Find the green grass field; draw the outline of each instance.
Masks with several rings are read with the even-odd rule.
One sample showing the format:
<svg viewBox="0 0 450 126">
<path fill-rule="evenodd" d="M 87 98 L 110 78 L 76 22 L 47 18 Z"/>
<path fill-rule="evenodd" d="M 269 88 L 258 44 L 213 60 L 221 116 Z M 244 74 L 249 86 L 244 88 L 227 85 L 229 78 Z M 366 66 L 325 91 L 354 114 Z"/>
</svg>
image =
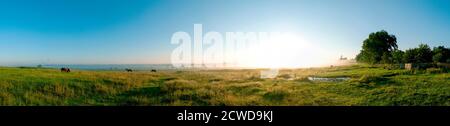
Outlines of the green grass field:
<svg viewBox="0 0 450 126">
<path fill-rule="evenodd" d="M 74 70 L 70 73 L 63 73 L 56 69 L 34 68 L 22 68 L 0 67 L 0 105 L 17 105 L 21 106 L 42 105 L 58 106 L 63 105 L 112 105 L 167 106 L 185 106 L 234 106 L 238 105 L 249 106 L 265 106 L 269 105 L 282 106 L 343 106 L 355 105 L 360 106 L 374 105 L 379 106 L 406 106 L 415 105 L 426 106 L 430 105 L 445 106 L 450 105 L 450 75 L 448 71 L 436 70 L 411 71 L 403 70 L 391 70 L 363 65 L 341 67 L 282 70 L 276 79 L 260 79 L 260 70 L 207 70 L 140 72 L 129 73 L 120 71 L 88 71 Z M 328 77 L 350 77 L 350 80 L 335 82 L 319 82 L 307 80 L 307 76 Z"/>
</svg>

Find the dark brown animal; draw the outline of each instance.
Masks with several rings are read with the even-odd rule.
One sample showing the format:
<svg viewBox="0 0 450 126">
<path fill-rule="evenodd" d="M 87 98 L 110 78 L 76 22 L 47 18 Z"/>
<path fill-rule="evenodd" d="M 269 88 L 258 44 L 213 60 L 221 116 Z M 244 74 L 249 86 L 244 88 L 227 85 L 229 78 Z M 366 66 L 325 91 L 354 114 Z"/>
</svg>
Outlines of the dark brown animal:
<svg viewBox="0 0 450 126">
<path fill-rule="evenodd" d="M 133 70 L 131 69 L 126 68 L 125 70 L 128 72 L 133 72 Z"/>
<path fill-rule="evenodd" d="M 152 69 L 151 72 L 156 72 L 156 70 L 154 69 Z"/>
<path fill-rule="evenodd" d="M 72 71 L 69 69 L 71 68 L 61 68 L 61 72 L 67 72 L 67 73 Z"/>
</svg>

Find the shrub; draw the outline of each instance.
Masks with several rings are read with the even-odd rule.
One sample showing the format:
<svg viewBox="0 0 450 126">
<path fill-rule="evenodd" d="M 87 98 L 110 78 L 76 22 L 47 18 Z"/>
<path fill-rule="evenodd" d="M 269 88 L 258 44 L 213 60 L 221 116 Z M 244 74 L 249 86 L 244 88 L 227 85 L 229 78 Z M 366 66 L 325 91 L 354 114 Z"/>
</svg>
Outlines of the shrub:
<svg viewBox="0 0 450 126">
<path fill-rule="evenodd" d="M 426 73 L 431 74 L 443 73 L 445 71 L 443 69 L 439 68 L 427 68 L 426 71 Z"/>
<path fill-rule="evenodd" d="M 292 76 L 288 74 L 282 74 L 277 77 L 284 79 L 288 79 L 292 78 Z"/>
<path fill-rule="evenodd" d="M 384 64 L 381 66 L 385 69 L 391 70 L 396 69 L 400 69 L 404 68 L 404 64 Z"/>
</svg>

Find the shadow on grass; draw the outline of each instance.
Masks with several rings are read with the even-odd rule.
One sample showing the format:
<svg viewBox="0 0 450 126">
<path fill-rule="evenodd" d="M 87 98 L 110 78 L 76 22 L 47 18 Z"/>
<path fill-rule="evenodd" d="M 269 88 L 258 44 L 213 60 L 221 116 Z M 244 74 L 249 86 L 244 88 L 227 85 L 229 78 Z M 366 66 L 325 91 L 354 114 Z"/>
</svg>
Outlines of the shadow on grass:
<svg viewBox="0 0 450 126">
<path fill-rule="evenodd" d="M 273 90 L 275 91 L 268 92 L 263 95 L 263 98 L 268 101 L 275 102 L 279 102 L 284 100 L 284 98 L 289 94 L 285 91 L 281 90 Z"/>
<path fill-rule="evenodd" d="M 358 87 L 360 87 L 370 89 L 375 88 L 380 86 L 389 85 L 394 85 L 399 84 L 389 78 L 396 75 L 378 76 L 369 76 L 365 75 L 361 77 L 356 79 L 355 79 L 349 81 L 353 83 L 352 84 Z"/>
<path fill-rule="evenodd" d="M 127 106 L 146 105 L 151 105 L 151 103 L 147 101 L 152 101 L 152 99 L 159 101 L 161 103 L 169 103 L 172 101 L 166 97 L 168 93 L 162 90 L 161 91 L 161 87 L 155 87 L 145 87 L 133 89 L 119 94 L 116 96 L 119 97 L 118 101 L 119 105 Z M 136 99 L 131 99 L 134 98 Z"/>
</svg>

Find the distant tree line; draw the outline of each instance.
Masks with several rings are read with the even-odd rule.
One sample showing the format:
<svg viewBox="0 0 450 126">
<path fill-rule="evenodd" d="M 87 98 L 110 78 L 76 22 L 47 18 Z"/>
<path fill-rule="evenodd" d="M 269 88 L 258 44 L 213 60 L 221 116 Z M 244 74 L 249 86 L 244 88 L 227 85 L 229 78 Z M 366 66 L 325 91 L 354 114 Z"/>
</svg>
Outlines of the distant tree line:
<svg viewBox="0 0 450 126">
<path fill-rule="evenodd" d="M 439 46 L 432 49 L 426 44 L 421 44 L 415 48 L 408 49 L 405 51 L 399 50 L 397 44 L 397 38 L 393 35 L 390 34 L 384 30 L 373 33 L 371 33 L 367 39 L 363 41 L 362 49 L 356 57 L 356 61 L 373 64 L 377 64 L 382 63 L 382 64 L 403 63 L 450 63 L 450 49 L 443 46 Z"/>
</svg>

